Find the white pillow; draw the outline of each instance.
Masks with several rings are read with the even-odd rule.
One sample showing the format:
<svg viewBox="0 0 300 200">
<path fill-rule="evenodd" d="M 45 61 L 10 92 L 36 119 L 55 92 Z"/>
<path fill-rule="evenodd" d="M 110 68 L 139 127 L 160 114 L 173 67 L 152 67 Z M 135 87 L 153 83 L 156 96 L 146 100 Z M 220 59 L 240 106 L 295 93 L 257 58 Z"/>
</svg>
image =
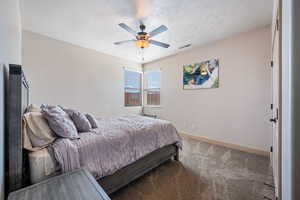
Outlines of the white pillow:
<svg viewBox="0 0 300 200">
<path fill-rule="evenodd" d="M 35 109 L 34 108 L 34 112 L 28 112 L 24 114 L 23 119 L 24 144 L 24 148 L 32 151 L 36 150 L 41 149 L 50 145 L 56 138 L 54 133 L 50 128 L 47 121 L 46 120 L 43 116 L 42 113 Z"/>
</svg>

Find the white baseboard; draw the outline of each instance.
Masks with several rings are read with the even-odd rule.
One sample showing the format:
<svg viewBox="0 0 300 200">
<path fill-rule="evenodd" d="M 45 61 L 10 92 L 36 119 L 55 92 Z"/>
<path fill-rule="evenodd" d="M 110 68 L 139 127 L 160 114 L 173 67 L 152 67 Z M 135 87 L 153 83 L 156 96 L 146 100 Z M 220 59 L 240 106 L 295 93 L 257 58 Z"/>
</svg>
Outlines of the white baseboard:
<svg viewBox="0 0 300 200">
<path fill-rule="evenodd" d="M 216 145 L 222 146 L 233 149 L 250 153 L 254 153 L 255 154 L 264 156 L 268 157 L 270 156 L 270 152 L 263 150 L 250 147 L 243 146 L 235 144 L 233 144 L 216 140 L 212 139 L 202 136 L 195 136 L 181 131 L 179 134 L 183 137 L 196 140 L 203 142 L 205 142 Z"/>
</svg>

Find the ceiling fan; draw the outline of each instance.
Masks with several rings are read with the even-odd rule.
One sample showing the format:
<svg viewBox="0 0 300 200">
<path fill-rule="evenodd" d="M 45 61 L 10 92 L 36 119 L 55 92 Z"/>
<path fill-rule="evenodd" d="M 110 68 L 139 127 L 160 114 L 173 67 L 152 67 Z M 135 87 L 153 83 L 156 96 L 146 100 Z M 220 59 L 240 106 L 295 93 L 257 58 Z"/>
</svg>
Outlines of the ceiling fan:
<svg viewBox="0 0 300 200">
<path fill-rule="evenodd" d="M 138 47 L 142 49 L 147 48 L 149 45 L 150 44 L 158 46 L 165 48 L 167 48 L 171 45 L 165 43 L 150 39 L 153 37 L 169 29 L 164 25 L 162 25 L 150 32 L 149 33 L 145 32 L 146 26 L 143 24 L 140 25 L 140 32 L 135 31 L 127 25 L 124 23 L 120 23 L 119 26 L 127 31 L 132 34 L 135 38 L 136 39 L 122 41 L 116 42 L 113 44 L 118 45 L 130 42 L 135 42 Z"/>
</svg>

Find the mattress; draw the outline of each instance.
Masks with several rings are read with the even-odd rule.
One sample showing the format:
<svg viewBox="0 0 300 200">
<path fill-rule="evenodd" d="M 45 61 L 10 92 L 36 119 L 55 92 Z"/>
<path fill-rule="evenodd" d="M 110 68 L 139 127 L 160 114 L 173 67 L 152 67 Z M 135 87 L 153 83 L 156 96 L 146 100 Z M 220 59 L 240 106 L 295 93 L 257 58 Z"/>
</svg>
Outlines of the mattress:
<svg viewBox="0 0 300 200">
<path fill-rule="evenodd" d="M 53 156 L 53 150 L 49 147 L 34 152 L 30 152 L 29 155 L 29 160 L 30 176 L 31 182 L 32 184 L 37 183 L 50 177 L 56 175 L 60 173 L 60 170 L 58 165 Z"/>
</svg>

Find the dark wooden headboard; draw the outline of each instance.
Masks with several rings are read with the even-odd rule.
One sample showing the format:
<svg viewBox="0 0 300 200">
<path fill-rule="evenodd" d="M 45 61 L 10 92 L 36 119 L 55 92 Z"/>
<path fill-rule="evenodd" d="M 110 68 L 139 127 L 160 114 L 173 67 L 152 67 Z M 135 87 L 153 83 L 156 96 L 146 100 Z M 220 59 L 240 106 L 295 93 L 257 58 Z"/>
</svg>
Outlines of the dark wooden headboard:
<svg viewBox="0 0 300 200">
<path fill-rule="evenodd" d="M 6 193 L 12 192 L 25 186 L 27 183 L 29 175 L 27 165 L 28 160 L 23 147 L 22 121 L 22 117 L 27 108 L 29 104 L 29 87 L 21 66 L 19 65 L 9 65 L 8 91 L 6 99 L 7 101 L 7 115 L 6 117 L 7 121 L 6 150 Z"/>
</svg>

